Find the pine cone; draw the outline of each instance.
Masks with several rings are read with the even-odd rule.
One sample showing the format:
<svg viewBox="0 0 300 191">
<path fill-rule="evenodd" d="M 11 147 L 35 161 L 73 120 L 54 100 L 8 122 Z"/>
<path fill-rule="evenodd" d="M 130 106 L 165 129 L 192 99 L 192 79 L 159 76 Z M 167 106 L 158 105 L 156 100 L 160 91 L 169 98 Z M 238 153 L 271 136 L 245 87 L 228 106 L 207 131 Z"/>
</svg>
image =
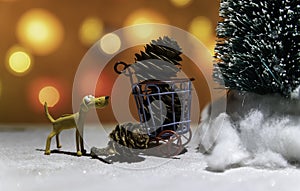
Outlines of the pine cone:
<svg viewBox="0 0 300 191">
<path fill-rule="evenodd" d="M 91 155 L 99 156 L 104 155 L 102 156 L 107 156 L 116 155 L 124 157 L 131 157 L 136 155 L 141 151 L 138 149 L 147 149 L 149 144 L 150 138 L 143 130 L 140 124 L 126 123 L 125 123 L 121 125 L 117 125 L 113 131 L 109 134 L 110 140 L 107 147 L 105 148 L 99 148 L 93 147 L 91 150 Z"/>
<path fill-rule="evenodd" d="M 114 141 L 119 144 L 124 146 L 128 148 L 137 149 L 146 149 L 148 146 L 149 141 L 149 137 L 143 129 L 140 124 L 125 123 L 121 125 L 117 125 L 114 130 L 110 133 L 109 137 Z"/>
<path fill-rule="evenodd" d="M 160 37 L 157 41 L 153 40 L 150 44 L 145 45 L 145 52 L 141 51 L 140 54 L 135 54 L 136 62 L 132 66 L 139 81 L 147 80 L 152 79 L 158 79 L 160 80 L 165 79 L 169 79 L 172 77 L 176 77 L 177 72 L 179 72 L 181 64 L 178 62 L 182 61 L 181 54 L 181 49 L 178 45 L 176 41 L 166 36 L 162 38 Z"/>
<path fill-rule="evenodd" d="M 182 58 L 180 57 L 181 51 L 181 49 L 175 40 L 168 38 L 170 37 L 164 36 L 163 38 L 159 37 L 159 39 L 155 41 L 154 39 L 150 44 L 147 44 L 145 48 L 145 52 L 141 51 L 141 54 L 135 54 L 136 58 L 136 61 L 141 61 L 151 59 L 157 59 L 166 61 L 175 65 L 182 65 L 178 62 L 182 61 Z"/>
</svg>

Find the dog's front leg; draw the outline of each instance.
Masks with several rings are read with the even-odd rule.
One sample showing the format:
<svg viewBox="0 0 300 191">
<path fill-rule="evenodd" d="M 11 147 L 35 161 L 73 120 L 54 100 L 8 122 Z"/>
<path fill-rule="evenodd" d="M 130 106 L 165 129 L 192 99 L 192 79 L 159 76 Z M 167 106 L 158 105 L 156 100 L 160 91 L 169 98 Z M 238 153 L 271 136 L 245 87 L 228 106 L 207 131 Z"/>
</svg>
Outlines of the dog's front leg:
<svg viewBox="0 0 300 191">
<path fill-rule="evenodd" d="M 80 134 L 77 128 L 76 130 L 76 136 L 75 134 L 76 138 L 76 142 L 77 156 L 82 156 L 82 153 L 80 149 L 80 138 L 81 140 Z"/>
<path fill-rule="evenodd" d="M 79 135 L 79 137 L 78 137 L 80 141 L 80 151 L 84 154 L 86 153 L 86 149 L 85 151 L 84 147 L 83 132 L 85 119 L 86 117 L 86 112 L 80 111 L 79 113 L 78 124 L 77 128 Z"/>
<path fill-rule="evenodd" d="M 83 124 L 81 124 L 79 123 L 78 127 L 76 131 L 76 133 L 79 135 L 76 135 L 76 136 L 78 140 L 78 146 L 79 152 L 80 150 L 83 155 L 84 153 L 85 155 L 86 151 L 84 148 L 83 133 Z"/>
<path fill-rule="evenodd" d="M 86 149 L 85 151 L 84 146 L 83 133 L 83 129 L 79 136 L 80 142 L 80 146 L 82 154 L 86 154 Z"/>
</svg>

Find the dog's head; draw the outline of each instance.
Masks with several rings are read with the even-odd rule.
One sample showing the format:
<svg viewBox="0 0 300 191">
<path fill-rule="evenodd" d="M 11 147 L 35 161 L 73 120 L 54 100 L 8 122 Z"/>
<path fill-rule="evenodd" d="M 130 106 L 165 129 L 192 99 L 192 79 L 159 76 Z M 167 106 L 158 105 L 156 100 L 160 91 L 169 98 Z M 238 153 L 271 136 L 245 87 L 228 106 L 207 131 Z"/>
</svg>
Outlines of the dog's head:
<svg viewBox="0 0 300 191">
<path fill-rule="evenodd" d="M 107 105 L 108 105 L 109 96 L 93 97 L 95 96 L 90 95 L 83 97 L 83 102 L 86 107 L 90 109 L 91 108 L 95 108 L 99 109 L 105 107 Z"/>
</svg>

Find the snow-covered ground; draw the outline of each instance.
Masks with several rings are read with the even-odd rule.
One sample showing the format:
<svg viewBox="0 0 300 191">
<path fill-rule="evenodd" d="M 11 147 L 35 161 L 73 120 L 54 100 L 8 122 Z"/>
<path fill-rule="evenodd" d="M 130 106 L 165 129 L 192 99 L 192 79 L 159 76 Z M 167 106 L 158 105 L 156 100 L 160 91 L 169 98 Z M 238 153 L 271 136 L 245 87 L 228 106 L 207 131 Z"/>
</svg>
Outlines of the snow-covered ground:
<svg viewBox="0 0 300 191">
<path fill-rule="evenodd" d="M 146 156 L 139 162 L 127 163 L 116 162 L 112 164 L 107 164 L 97 159 L 93 159 L 88 156 L 77 157 L 71 154 L 75 152 L 74 130 L 67 130 L 62 132 L 61 137 L 62 146 L 61 151 L 69 151 L 64 153 L 53 153 L 49 156 L 44 155 L 45 140 L 50 130 L 51 126 L 48 124 L 33 128 L 26 126 L 12 130 L 12 126 L 0 129 L 0 191 L 12 191 L 19 190 L 24 191 L 51 190 L 116 190 L 120 191 L 135 190 L 161 190 L 165 189 L 170 190 L 222 190 L 235 191 L 244 190 L 246 191 L 265 190 L 291 191 L 300 189 L 300 170 L 292 166 L 285 168 L 274 170 L 249 167 L 236 168 L 228 170 L 222 173 L 218 173 L 207 171 L 206 157 L 195 150 L 197 140 L 193 140 L 188 147 L 188 151 L 174 159 L 169 159 L 152 156 Z M 85 138 L 87 151 L 93 146 L 102 147 L 106 146 L 107 140 L 107 134 L 110 130 L 105 131 L 101 128 L 95 126 L 85 127 Z M 55 139 L 53 139 L 51 149 L 55 149 Z"/>
</svg>

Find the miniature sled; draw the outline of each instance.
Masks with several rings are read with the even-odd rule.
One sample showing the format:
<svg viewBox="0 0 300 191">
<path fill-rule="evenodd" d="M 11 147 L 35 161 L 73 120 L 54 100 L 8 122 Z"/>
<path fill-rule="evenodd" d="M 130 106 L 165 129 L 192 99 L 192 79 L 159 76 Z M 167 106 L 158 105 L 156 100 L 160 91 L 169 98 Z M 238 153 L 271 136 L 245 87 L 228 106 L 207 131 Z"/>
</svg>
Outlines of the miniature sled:
<svg viewBox="0 0 300 191">
<path fill-rule="evenodd" d="M 190 127 L 191 89 L 191 81 L 194 79 L 174 79 L 167 81 L 149 80 L 134 84 L 132 87 L 132 93 L 134 96 L 141 125 L 150 137 L 151 142 L 155 143 L 162 155 L 168 157 L 177 155 L 181 153 L 183 149 L 189 142 L 191 140 L 192 134 Z"/>
</svg>

